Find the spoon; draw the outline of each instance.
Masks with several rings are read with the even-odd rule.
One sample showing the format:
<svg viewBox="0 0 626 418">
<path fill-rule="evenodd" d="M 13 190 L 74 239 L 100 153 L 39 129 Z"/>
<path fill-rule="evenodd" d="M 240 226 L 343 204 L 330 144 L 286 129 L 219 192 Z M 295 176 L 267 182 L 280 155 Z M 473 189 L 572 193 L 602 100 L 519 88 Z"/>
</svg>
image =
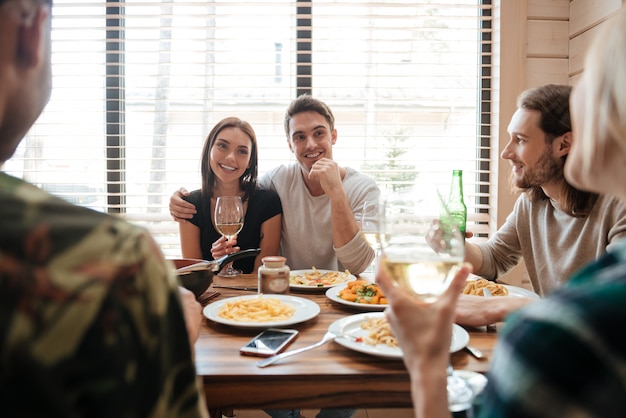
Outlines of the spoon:
<svg viewBox="0 0 626 418">
<path fill-rule="evenodd" d="M 477 348 L 473 346 L 469 345 L 468 344 L 465 348 L 476 358 L 478 359 L 482 359 L 485 358 L 485 354 Z"/>
</svg>

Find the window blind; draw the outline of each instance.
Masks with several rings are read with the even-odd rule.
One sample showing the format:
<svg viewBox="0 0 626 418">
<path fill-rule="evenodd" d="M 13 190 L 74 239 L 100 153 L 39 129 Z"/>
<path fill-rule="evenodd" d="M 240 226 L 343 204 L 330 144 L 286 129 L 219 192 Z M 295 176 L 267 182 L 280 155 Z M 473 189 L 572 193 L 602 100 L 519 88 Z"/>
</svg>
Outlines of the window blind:
<svg viewBox="0 0 626 418">
<path fill-rule="evenodd" d="M 53 93 L 49 105 L 4 169 L 72 202 L 125 217 L 150 229 L 168 257 L 180 256 L 177 225 L 169 216 L 169 197 L 178 187 L 200 188 L 200 154 L 206 136 L 214 124 L 225 116 L 238 116 L 252 123 L 259 141 L 260 175 L 276 165 L 295 161 L 287 146 L 282 120 L 286 107 L 298 94 L 309 93 L 326 102 L 335 113 L 338 140 L 333 150 L 334 160 L 372 176 L 383 190 L 421 181 L 448 187 L 453 169 L 462 169 L 469 222 L 468 229 L 487 237 L 489 233 L 490 148 L 491 6 L 489 0 L 386 0 L 314 0 L 128 1 L 56 0 L 53 9 Z"/>
</svg>

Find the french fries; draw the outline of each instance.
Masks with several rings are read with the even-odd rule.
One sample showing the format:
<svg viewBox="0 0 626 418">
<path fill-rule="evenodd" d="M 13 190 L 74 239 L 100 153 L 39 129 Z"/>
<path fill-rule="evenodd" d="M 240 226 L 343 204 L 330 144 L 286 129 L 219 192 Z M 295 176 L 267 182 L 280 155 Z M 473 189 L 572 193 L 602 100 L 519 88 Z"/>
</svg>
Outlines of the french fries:
<svg viewBox="0 0 626 418">
<path fill-rule="evenodd" d="M 372 283 L 366 280 L 356 280 L 348 282 L 345 288 L 339 291 L 338 297 L 344 300 L 357 303 L 368 304 L 388 304 L 387 300 L 379 286 L 375 283 Z"/>
</svg>

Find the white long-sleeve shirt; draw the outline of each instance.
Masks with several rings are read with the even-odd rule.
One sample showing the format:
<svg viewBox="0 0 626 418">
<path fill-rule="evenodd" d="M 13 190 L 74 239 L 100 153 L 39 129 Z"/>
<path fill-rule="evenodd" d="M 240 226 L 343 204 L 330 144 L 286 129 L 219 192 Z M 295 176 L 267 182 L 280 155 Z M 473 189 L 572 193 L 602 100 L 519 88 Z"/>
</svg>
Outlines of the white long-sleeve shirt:
<svg viewBox="0 0 626 418">
<path fill-rule="evenodd" d="M 359 234 L 346 244 L 339 248 L 333 247 L 331 212 L 331 205 L 329 195 L 312 196 L 305 184 L 299 164 L 280 165 L 258 179 L 261 186 L 277 191 L 283 207 L 283 218 L 281 244 L 282 253 L 291 269 L 309 269 L 313 266 L 320 269 L 341 270 L 347 269 L 355 275 L 364 271 L 373 261 L 374 251 Z M 346 168 L 346 174 L 343 180 L 343 186 L 354 214 L 360 213 L 364 200 L 378 201 L 379 190 L 374 180 L 350 168 Z"/>
</svg>

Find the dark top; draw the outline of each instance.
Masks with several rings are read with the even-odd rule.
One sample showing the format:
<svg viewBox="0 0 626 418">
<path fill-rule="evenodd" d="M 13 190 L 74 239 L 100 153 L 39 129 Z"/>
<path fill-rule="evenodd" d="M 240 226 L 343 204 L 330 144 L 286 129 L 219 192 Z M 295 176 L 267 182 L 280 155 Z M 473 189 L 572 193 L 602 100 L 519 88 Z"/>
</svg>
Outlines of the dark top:
<svg viewBox="0 0 626 418">
<path fill-rule="evenodd" d="M 282 213 L 282 206 L 277 193 L 271 190 L 257 188 L 250 197 L 244 220 L 244 225 L 237 237 L 237 244 L 242 250 L 259 248 L 261 237 L 261 225 L 267 220 Z M 190 195 L 182 198 L 196 206 L 197 212 L 190 221 L 200 229 L 201 250 L 203 259 L 212 260 L 211 249 L 212 243 L 222 236 L 215 228 L 212 221 L 213 215 L 210 211 L 209 201 L 203 205 L 201 201 L 201 190 L 194 190 Z M 233 267 L 246 273 L 251 273 L 254 268 L 255 257 L 248 257 L 234 262 Z"/>
</svg>

